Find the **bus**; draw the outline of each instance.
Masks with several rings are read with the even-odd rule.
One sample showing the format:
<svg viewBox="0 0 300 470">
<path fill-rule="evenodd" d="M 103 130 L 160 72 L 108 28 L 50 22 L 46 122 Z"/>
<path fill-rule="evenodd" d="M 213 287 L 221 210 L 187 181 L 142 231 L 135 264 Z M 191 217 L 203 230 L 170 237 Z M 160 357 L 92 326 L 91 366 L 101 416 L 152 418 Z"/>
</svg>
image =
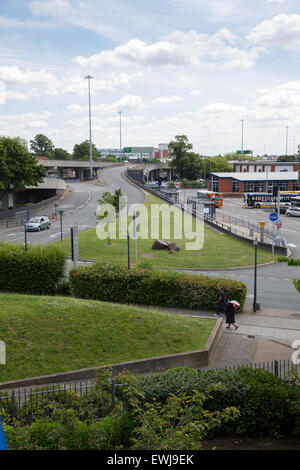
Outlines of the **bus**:
<svg viewBox="0 0 300 470">
<path fill-rule="evenodd" d="M 294 207 L 300 207 L 300 195 L 296 196 L 295 196 L 291 198 L 291 206 Z"/>
<path fill-rule="evenodd" d="M 222 207 L 223 205 L 223 193 L 216 192 L 205 190 L 201 190 L 197 191 L 197 198 L 198 198 L 204 201 L 210 202 L 214 202 L 217 208 L 218 207 Z"/>
<path fill-rule="evenodd" d="M 277 207 L 277 196 L 273 196 L 273 194 L 269 193 L 257 192 L 259 193 L 252 192 L 254 193 L 244 193 L 243 200 L 243 207 L 254 208 L 273 208 Z M 294 191 L 292 192 L 288 191 L 280 191 L 280 205 L 285 205 L 283 204 L 291 203 L 293 198 L 300 196 L 300 191 Z"/>
</svg>

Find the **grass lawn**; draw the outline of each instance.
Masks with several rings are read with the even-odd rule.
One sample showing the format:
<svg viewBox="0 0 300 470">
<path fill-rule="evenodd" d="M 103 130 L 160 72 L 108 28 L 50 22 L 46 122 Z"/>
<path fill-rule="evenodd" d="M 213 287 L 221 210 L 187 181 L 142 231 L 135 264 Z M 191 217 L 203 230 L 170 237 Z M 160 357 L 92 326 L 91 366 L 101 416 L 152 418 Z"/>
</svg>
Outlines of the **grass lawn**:
<svg viewBox="0 0 300 470">
<path fill-rule="evenodd" d="M 174 221 L 171 216 L 170 238 L 166 238 L 160 233 L 158 237 L 138 240 L 138 263 L 146 259 L 149 264 L 162 267 L 195 268 L 221 268 L 245 266 L 249 266 L 254 264 L 254 247 L 226 235 L 217 232 L 206 226 L 204 228 L 204 243 L 203 248 L 195 250 L 185 250 L 185 243 L 191 241 L 184 238 L 180 240 L 174 238 Z M 97 236 L 95 228 L 79 233 L 79 258 L 91 259 L 99 261 L 113 261 L 123 263 L 127 263 L 127 239 L 118 239 L 118 230 L 117 233 L 117 239 L 111 241 L 109 246 L 107 240 L 100 240 Z M 180 248 L 180 251 L 170 255 L 166 250 L 158 251 L 150 249 L 157 238 L 170 241 L 175 241 Z M 266 251 L 258 249 L 258 263 L 260 264 L 272 261 L 272 254 Z M 149 195 L 146 200 L 145 205 L 149 211 L 153 204 L 162 204 L 168 206 L 162 201 L 151 195 Z M 61 243 L 67 254 L 71 256 L 70 237 L 66 237 Z M 132 265 L 135 263 L 135 241 L 131 240 L 130 244 Z M 148 220 L 149 233 L 151 234 L 150 227 L 159 221 L 153 217 Z M 193 220 L 193 227 L 195 227 L 195 220 Z"/>
<path fill-rule="evenodd" d="M 6 365 L 0 365 L 0 382 L 18 379 L 132 360 L 202 349 L 206 343 L 215 324 L 215 319 L 201 319 L 116 304 L 62 297 L 33 296 L 16 294 L 0 294 L 0 339 L 6 343 Z"/>
</svg>

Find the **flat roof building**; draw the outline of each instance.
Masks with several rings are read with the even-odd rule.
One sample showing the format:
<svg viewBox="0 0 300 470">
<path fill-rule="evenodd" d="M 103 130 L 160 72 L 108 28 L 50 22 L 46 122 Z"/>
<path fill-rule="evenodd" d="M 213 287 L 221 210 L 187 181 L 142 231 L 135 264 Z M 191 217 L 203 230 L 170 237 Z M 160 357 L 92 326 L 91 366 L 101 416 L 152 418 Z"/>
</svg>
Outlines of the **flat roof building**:
<svg viewBox="0 0 300 470">
<path fill-rule="evenodd" d="M 208 189 L 217 192 L 222 192 L 226 196 L 234 196 L 239 197 L 248 192 L 273 192 L 273 187 L 277 187 L 282 191 L 293 191 L 300 190 L 300 183 L 298 180 L 298 171 L 279 171 L 275 172 L 232 172 L 210 173 Z"/>
</svg>

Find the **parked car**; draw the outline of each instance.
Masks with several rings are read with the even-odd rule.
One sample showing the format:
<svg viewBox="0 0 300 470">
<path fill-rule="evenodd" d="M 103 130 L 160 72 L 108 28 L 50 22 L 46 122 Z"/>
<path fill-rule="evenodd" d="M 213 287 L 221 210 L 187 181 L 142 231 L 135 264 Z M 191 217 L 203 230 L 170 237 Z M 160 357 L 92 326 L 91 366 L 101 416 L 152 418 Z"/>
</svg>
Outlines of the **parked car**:
<svg viewBox="0 0 300 470">
<path fill-rule="evenodd" d="M 282 214 L 286 214 L 286 211 L 291 208 L 291 204 L 287 203 L 280 206 L 280 213 Z"/>
<path fill-rule="evenodd" d="M 34 217 L 29 220 L 25 225 L 26 232 L 27 231 L 40 231 L 44 229 L 50 229 L 51 227 L 51 223 L 48 217 L 46 216 L 42 216 L 40 217 Z"/>
<path fill-rule="evenodd" d="M 291 216 L 300 217 L 300 207 L 292 207 L 288 209 L 287 208 L 286 215 L 290 217 Z"/>
</svg>

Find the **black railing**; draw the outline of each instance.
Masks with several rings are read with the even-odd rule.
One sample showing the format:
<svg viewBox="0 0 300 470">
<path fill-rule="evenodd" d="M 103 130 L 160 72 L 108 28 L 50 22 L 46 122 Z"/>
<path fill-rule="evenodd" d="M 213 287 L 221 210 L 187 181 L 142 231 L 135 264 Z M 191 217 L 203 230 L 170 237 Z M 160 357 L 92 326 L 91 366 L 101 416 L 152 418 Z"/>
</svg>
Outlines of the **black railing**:
<svg viewBox="0 0 300 470">
<path fill-rule="evenodd" d="M 115 383 L 113 378 L 106 384 L 100 384 L 97 382 L 90 381 L 71 383 L 66 383 L 53 386 L 34 387 L 25 389 L 15 389 L 0 392 L 0 416 L 4 417 L 6 422 L 20 422 L 25 424 L 29 424 L 37 419 L 46 417 L 51 415 L 55 407 L 69 406 L 73 407 L 79 404 L 78 398 L 88 401 L 90 413 L 85 419 L 97 420 L 106 416 L 115 406 L 119 399 L 118 390 L 125 384 Z M 265 370 L 284 380 L 290 380 L 291 373 L 294 373 L 299 379 L 300 375 L 300 365 L 295 364 L 289 360 L 276 360 L 272 361 L 258 362 L 249 364 L 235 365 L 229 365 L 226 367 L 215 368 L 206 367 L 197 371 L 210 369 L 235 370 L 242 368 L 250 368 L 254 370 Z"/>
</svg>

